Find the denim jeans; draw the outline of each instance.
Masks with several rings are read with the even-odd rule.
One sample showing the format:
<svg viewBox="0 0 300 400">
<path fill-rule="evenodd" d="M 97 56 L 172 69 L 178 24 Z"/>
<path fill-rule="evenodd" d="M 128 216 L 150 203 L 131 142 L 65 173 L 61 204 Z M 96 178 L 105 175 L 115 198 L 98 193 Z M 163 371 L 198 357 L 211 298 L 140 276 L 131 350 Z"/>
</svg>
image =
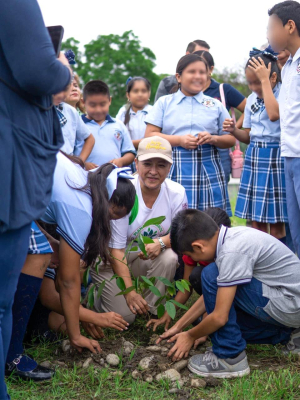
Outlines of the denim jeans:
<svg viewBox="0 0 300 400">
<path fill-rule="evenodd" d="M 293 328 L 287 327 L 279 323 L 266 313 L 263 309 L 270 300 L 262 295 L 262 283 L 253 277 L 250 283 L 238 286 L 234 300 L 228 316 L 228 322 L 221 328 L 210 335 L 213 345 L 213 352 L 221 359 L 228 358 L 232 358 L 236 356 L 245 349 L 246 343 L 259 344 L 271 344 L 286 343 L 289 339 Z M 212 263 L 204 268 L 201 275 L 203 293 L 206 310 L 208 314 L 212 313 L 215 307 L 217 291 L 218 290 L 217 279 L 219 272 L 216 264 Z"/>
<path fill-rule="evenodd" d="M 287 208 L 289 224 L 290 230 L 296 253 L 300 257 L 300 198 L 300 176 L 299 172 L 300 168 L 300 158 L 294 157 L 285 157 L 285 173 L 287 200 Z"/>
<path fill-rule="evenodd" d="M 4 379 L 5 373 L 5 364 L 11 337 L 12 323 L 12 306 L 17 286 L 20 273 L 26 258 L 29 245 L 30 228 L 31 224 L 16 230 L 8 231 L 0 235 L 0 399 L 2 400 L 10 398 L 7 393 L 6 387 Z"/>
</svg>

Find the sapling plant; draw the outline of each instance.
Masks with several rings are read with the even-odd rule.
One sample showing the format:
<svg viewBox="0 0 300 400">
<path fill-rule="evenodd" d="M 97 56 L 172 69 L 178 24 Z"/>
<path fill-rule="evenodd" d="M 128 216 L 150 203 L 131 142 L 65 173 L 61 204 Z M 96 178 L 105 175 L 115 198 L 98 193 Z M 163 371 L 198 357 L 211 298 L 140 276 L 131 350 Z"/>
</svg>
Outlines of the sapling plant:
<svg viewBox="0 0 300 400">
<path fill-rule="evenodd" d="M 183 279 L 171 282 L 171 281 L 164 277 L 151 277 L 141 276 L 135 277 L 132 272 L 126 261 L 126 258 L 129 252 L 135 252 L 140 250 L 147 259 L 148 256 L 145 245 L 154 243 L 154 240 L 149 236 L 142 235 L 141 231 L 146 228 L 152 226 L 156 226 L 162 223 L 166 218 L 162 216 L 148 220 L 140 229 L 136 237 L 136 238 L 129 243 L 126 249 L 125 254 L 122 260 L 118 260 L 126 265 L 130 272 L 133 285 L 126 288 L 124 280 L 122 277 L 115 274 L 111 277 L 110 281 L 115 279 L 120 292 L 115 296 L 125 295 L 134 290 L 144 298 L 147 291 L 150 290 L 157 298 L 155 305 L 156 306 L 158 319 L 162 317 L 166 311 L 171 318 L 174 319 L 176 315 L 176 306 L 181 309 L 188 310 L 186 306 L 174 300 L 173 298 L 178 290 L 184 293 L 185 290 L 190 291 L 190 283 Z M 95 296 L 100 298 L 106 283 L 104 279 L 97 288 L 94 284 L 90 286 L 87 297 L 89 308 L 93 308 Z M 166 287 L 166 291 L 163 296 L 155 285 L 157 281 L 161 281 Z M 88 267 L 83 276 L 83 283 L 87 287 L 90 267 Z M 97 274 L 99 273 L 99 268 L 101 264 L 101 257 L 98 257 L 95 263 L 94 267 Z"/>
</svg>

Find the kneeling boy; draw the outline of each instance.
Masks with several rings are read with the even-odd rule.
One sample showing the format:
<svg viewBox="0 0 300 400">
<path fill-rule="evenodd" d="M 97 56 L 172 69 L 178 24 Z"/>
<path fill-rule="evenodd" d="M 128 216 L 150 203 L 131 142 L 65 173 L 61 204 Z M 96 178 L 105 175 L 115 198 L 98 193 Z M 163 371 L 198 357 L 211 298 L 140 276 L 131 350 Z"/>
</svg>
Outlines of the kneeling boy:
<svg viewBox="0 0 300 400">
<path fill-rule="evenodd" d="M 223 226 L 219 228 L 212 218 L 203 212 L 191 209 L 179 212 L 172 222 L 171 231 L 171 244 L 174 252 L 190 256 L 194 261 L 207 261 L 211 263 L 202 270 L 202 287 L 203 295 L 175 325 L 161 336 L 158 342 L 170 336 L 170 342 L 176 342 L 169 353 L 175 361 L 187 356 L 195 340 L 209 334 L 213 345 L 212 351 L 193 356 L 189 362 L 188 368 L 198 375 L 225 378 L 247 375 L 250 371 L 245 351 L 246 343 L 275 344 L 287 344 L 287 350 L 300 354 L 300 329 L 295 329 L 300 327 L 300 261 L 287 247 L 272 236 L 252 228 L 240 227 L 228 228 Z M 209 315 L 195 327 L 185 332 L 181 331 L 197 318 L 206 312 Z"/>
</svg>

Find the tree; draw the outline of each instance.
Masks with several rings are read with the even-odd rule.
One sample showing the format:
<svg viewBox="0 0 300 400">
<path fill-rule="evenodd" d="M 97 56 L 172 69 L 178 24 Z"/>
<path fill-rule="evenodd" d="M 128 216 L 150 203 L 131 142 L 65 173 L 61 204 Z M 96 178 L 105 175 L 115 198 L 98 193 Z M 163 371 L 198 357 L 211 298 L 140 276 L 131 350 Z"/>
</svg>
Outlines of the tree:
<svg viewBox="0 0 300 400">
<path fill-rule="evenodd" d="M 108 35 L 100 35 L 97 39 L 92 41 L 84 46 L 85 49 L 83 55 L 79 50 L 79 43 L 76 39 L 72 38 L 67 39 L 63 44 L 63 50 L 71 49 L 75 52 L 77 64 L 74 68 L 84 84 L 93 79 L 100 79 L 107 83 L 110 89 L 112 100 L 112 104 L 110 110 L 110 114 L 114 117 L 117 113 L 120 107 L 126 103 L 126 82 L 129 76 L 141 76 L 146 77 L 150 81 L 153 88 L 150 101 L 154 101 L 156 89 L 160 80 L 159 76 L 153 72 L 156 58 L 153 52 L 148 48 L 142 47 L 139 38 L 131 31 L 127 31 L 121 36 L 112 34 Z"/>
</svg>

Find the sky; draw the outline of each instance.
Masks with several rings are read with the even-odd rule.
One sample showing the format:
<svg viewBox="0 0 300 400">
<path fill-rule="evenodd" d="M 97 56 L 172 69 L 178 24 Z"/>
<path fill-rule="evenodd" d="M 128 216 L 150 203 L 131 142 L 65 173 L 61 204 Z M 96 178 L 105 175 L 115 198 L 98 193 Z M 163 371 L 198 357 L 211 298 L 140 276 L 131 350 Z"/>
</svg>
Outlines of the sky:
<svg viewBox="0 0 300 400">
<path fill-rule="evenodd" d="M 122 34 L 126 31 L 131 30 L 139 37 L 142 46 L 150 48 L 156 56 L 156 73 L 175 73 L 176 65 L 180 57 L 184 55 L 188 43 L 196 39 L 206 40 L 211 47 L 211 53 L 214 57 L 217 70 L 221 71 L 225 68 L 236 70 L 244 65 L 251 48 L 260 46 L 267 42 L 266 33 L 268 18 L 268 9 L 274 5 L 274 0 L 216 0 L 152 0 L 148 1 L 102 0 L 86 0 L 78 2 L 67 0 L 38 0 L 46 25 L 62 25 L 65 31 L 64 40 L 71 37 L 79 40 L 82 46 L 101 35 L 116 34 Z"/>
</svg>

